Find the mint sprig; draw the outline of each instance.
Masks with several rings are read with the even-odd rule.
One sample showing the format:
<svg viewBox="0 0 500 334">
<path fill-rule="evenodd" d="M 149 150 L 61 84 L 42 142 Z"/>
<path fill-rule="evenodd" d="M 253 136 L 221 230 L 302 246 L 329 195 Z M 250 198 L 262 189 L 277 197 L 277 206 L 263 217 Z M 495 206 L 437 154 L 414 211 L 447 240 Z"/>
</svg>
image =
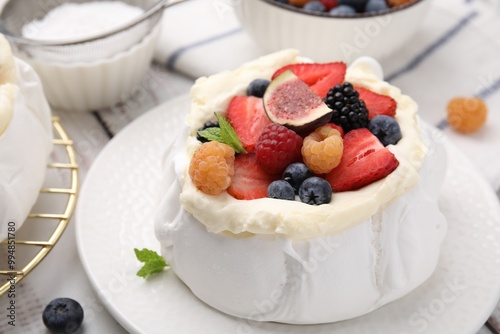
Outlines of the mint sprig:
<svg viewBox="0 0 500 334">
<path fill-rule="evenodd" d="M 164 271 L 163 270 L 168 264 L 164 259 L 164 258 L 154 251 L 144 248 L 141 250 L 134 248 L 135 255 L 140 262 L 144 263 L 143 267 L 136 273 L 137 276 L 145 278 L 150 275 L 157 273 Z"/>
<path fill-rule="evenodd" d="M 242 143 L 231 124 L 222 116 L 216 113 L 214 113 L 219 123 L 219 127 L 208 128 L 204 130 L 198 132 L 199 135 L 211 141 L 217 141 L 228 145 L 233 148 L 236 153 L 247 153 L 243 147 Z"/>
</svg>

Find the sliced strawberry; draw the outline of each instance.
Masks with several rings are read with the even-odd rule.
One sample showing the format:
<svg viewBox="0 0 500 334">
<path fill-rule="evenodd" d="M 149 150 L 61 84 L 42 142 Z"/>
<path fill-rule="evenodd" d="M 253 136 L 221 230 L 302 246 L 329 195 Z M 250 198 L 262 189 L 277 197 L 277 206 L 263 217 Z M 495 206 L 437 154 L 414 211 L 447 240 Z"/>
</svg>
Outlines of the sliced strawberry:
<svg viewBox="0 0 500 334">
<path fill-rule="evenodd" d="M 399 162 L 393 154 L 381 144 L 379 140 L 366 128 L 352 130 L 345 135 L 343 143 L 344 145 L 344 151 L 340 165 L 326 175 L 326 179 L 336 192 L 355 190 L 363 187 L 381 179 L 388 175 L 398 167 Z"/>
<path fill-rule="evenodd" d="M 263 170 L 258 163 L 255 154 L 241 154 L 236 157 L 234 164 L 234 174 L 232 182 L 228 189 L 227 188 L 228 193 L 237 199 L 244 200 L 263 198 L 267 197 L 267 188 L 271 182 L 280 178 L 280 176 L 269 174 Z"/>
<path fill-rule="evenodd" d="M 369 114 L 368 117 L 370 119 L 379 115 L 386 115 L 392 117 L 396 115 L 397 104 L 395 100 L 389 96 L 379 94 L 363 88 L 359 87 L 355 87 L 355 89 L 359 94 L 359 98 L 365 102 Z"/>
<path fill-rule="evenodd" d="M 252 96 L 235 96 L 230 102 L 227 114 L 227 119 L 232 125 L 240 139 L 246 151 L 250 153 L 254 151 L 255 145 L 261 133 L 265 126 L 271 123 L 265 112 L 262 100 L 263 99 Z"/>
<path fill-rule="evenodd" d="M 340 84 L 344 81 L 346 70 L 346 64 L 342 62 L 333 62 L 331 63 L 303 63 L 287 65 L 279 69 L 273 74 L 272 79 L 287 70 L 291 70 L 303 81 L 310 86 L 315 93 L 322 98 L 324 98 L 329 90 L 329 89 L 338 84 Z"/>
</svg>

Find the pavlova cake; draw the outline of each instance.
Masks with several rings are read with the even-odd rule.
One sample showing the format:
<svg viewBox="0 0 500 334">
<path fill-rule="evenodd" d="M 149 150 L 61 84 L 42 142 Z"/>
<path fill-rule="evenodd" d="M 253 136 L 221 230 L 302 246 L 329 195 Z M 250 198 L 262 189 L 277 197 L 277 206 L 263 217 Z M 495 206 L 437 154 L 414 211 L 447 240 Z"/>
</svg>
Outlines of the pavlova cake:
<svg viewBox="0 0 500 334">
<path fill-rule="evenodd" d="M 380 65 L 372 58 L 360 58 L 348 67 L 340 62 L 317 64 L 304 59 L 294 50 L 284 50 L 255 60 L 237 69 L 198 79 L 191 91 L 192 105 L 187 121 L 188 133 L 165 161 L 165 187 L 155 222 L 155 231 L 164 256 L 180 279 L 205 303 L 227 314 L 249 319 L 297 324 L 313 324 L 340 321 L 365 314 L 405 295 L 427 280 L 436 268 L 441 244 L 447 229 L 446 221 L 438 207 L 439 188 L 445 172 L 445 155 L 432 132 L 419 121 L 416 103 L 397 88 L 384 81 Z"/>
<path fill-rule="evenodd" d="M 8 238 L 8 232 L 14 232 L 18 230 L 28 215 L 37 198 L 45 176 L 46 165 L 52 148 L 52 137 L 50 109 L 43 93 L 41 84 L 35 72 L 25 63 L 13 57 L 10 46 L 4 37 L 0 35 L 0 240 Z"/>
</svg>

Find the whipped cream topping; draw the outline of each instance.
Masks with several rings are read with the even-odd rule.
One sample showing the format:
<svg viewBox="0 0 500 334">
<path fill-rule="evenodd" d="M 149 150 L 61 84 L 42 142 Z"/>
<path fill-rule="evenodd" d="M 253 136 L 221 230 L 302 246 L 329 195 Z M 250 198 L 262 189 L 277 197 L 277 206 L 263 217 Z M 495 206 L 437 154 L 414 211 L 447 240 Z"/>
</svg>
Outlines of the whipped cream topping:
<svg viewBox="0 0 500 334">
<path fill-rule="evenodd" d="M 416 103 L 397 88 L 382 80 L 382 70 L 376 61 L 370 58 L 363 58 L 355 62 L 348 68 L 345 80 L 350 82 L 355 86 L 363 87 L 378 93 L 390 96 L 396 100 L 398 105 L 395 117 L 399 124 L 402 132 L 402 139 L 395 145 L 387 146 L 400 162 L 399 167 L 387 177 L 356 191 L 334 193 L 330 204 L 315 206 L 296 201 L 288 201 L 266 198 L 247 201 L 235 199 L 226 192 L 216 196 L 207 195 L 197 189 L 186 173 L 180 198 L 182 207 L 213 232 L 221 232 L 225 231 L 237 234 L 248 232 L 255 234 L 275 234 L 284 235 L 293 239 L 305 239 L 334 234 L 361 222 L 378 212 L 380 208 L 405 193 L 417 183 L 421 166 L 426 154 L 427 148 L 422 141 Z M 200 144 L 196 139 L 196 132 L 207 120 L 212 120 L 214 111 L 225 115 L 228 104 L 234 95 L 244 95 L 248 84 L 256 78 L 270 78 L 277 69 L 285 65 L 304 61 L 295 50 L 285 50 L 258 59 L 243 65 L 235 71 L 227 71 L 208 77 L 204 77 L 197 80 L 191 91 L 192 102 L 190 114 L 187 119 L 189 134 L 186 144 L 186 158 L 179 161 L 185 168 L 194 151 Z"/>
</svg>

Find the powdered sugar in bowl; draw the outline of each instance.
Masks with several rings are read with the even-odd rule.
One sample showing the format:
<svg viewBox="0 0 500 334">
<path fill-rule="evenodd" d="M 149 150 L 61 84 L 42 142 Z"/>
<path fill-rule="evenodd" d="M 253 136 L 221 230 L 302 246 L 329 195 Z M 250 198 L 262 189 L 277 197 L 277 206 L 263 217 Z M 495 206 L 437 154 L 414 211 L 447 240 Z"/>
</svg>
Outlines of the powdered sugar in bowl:
<svg viewBox="0 0 500 334">
<path fill-rule="evenodd" d="M 0 20 L 0 30 L 10 41 L 18 57 L 23 58 L 37 71 L 43 83 L 46 96 L 53 107 L 70 111 L 89 111 L 110 106 L 127 99 L 130 93 L 141 84 L 146 70 L 152 58 L 160 29 L 159 25 L 166 0 L 85 1 L 79 0 L 54 1 L 44 0 L 25 0 L 21 1 L 9 0 L 3 8 Z"/>
</svg>

